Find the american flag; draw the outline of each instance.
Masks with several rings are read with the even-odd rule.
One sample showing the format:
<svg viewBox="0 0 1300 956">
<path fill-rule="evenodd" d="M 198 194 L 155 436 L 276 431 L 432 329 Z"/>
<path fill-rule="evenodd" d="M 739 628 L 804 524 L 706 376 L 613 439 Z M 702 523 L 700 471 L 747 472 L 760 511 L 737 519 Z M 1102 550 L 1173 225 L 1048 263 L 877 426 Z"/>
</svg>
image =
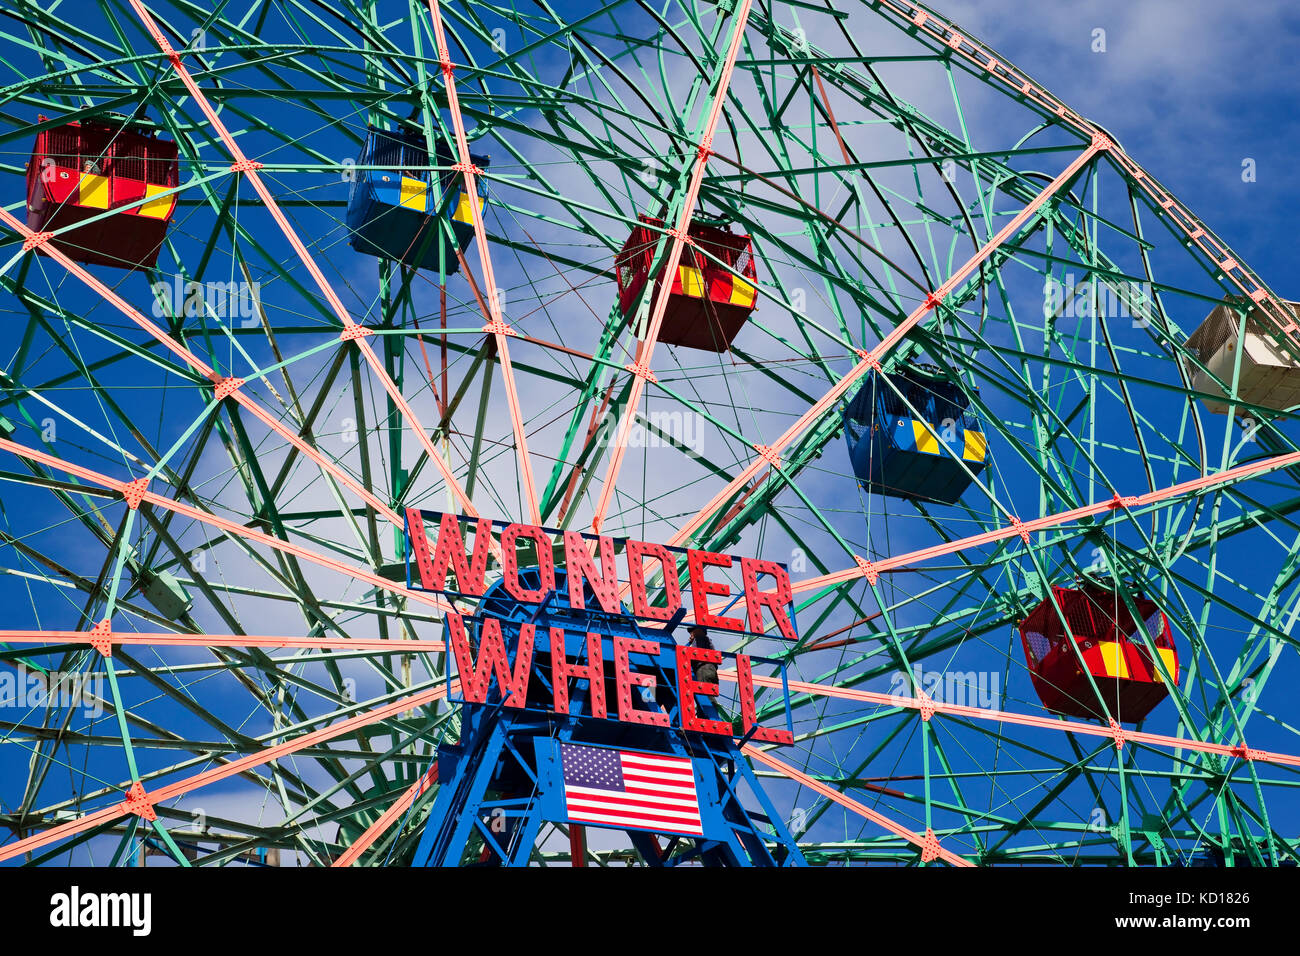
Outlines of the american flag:
<svg viewBox="0 0 1300 956">
<path fill-rule="evenodd" d="M 665 832 L 702 836 L 700 811 L 692 764 L 689 758 L 624 751 L 609 748 L 561 744 L 561 750 L 566 811 L 570 820 L 612 827 L 627 826 Z"/>
</svg>

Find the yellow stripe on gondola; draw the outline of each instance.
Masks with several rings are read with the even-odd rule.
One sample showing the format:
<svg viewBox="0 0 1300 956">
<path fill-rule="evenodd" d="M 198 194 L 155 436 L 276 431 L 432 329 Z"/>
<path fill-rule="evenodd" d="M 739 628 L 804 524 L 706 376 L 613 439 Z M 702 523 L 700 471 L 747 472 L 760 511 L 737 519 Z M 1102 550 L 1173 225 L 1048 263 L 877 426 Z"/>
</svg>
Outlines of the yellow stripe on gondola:
<svg viewBox="0 0 1300 956">
<path fill-rule="evenodd" d="M 1103 641 L 1098 644 L 1106 677 L 1125 678 L 1130 677 L 1127 661 L 1125 657 L 1123 645 L 1118 642 L 1107 642 Z"/>
<path fill-rule="evenodd" d="M 77 201 L 80 205 L 93 208 L 104 209 L 109 208 L 109 181 L 107 176 L 88 173 L 80 174 L 78 197 Z"/>
<path fill-rule="evenodd" d="M 738 277 L 733 277 L 733 281 L 730 299 L 730 304 L 748 308 L 753 305 L 756 294 L 756 288 L 746 281 Z"/>
<path fill-rule="evenodd" d="M 156 184 L 146 184 L 146 197 L 147 201 L 138 208 L 138 215 L 159 219 L 167 219 L 171 214 L 175 199 L 175 195 L 168 195 L 161 198 L 153 198 L 159 194 L 166 192 L 170 187 Z"/>
<path fill-rule="evenodd" d="M 940 448 L 938 435 L 931 426 L 924 422 L 914 419 L 912 423 L 915 445 L 918 451 L 931 454 L 939 454 Z"/>
<path fill-rule="evenodd" d="M 964 434 L 965 442 L 963 452 L 964 460 L 981 462 L 985 459 L 987 447 L 987 439 L 983 433 L 977 430 L 965 429 Z"/>
<path fill-rule="evenodd" d="M 1167 648 L 1157 648 L 1160 658 L 1175 684 L 1178 682 L 1178 671 L 1175 650 Z M 1165 679 L 1157 667 L 1155 675 L 1157 681 L 1163 682 Z"/>
<path fill-rule="evenodd" d="M 427 184 L 417 179 L 405 176 L 401 177 L 400 193 L 400 206 L 425 213 L 427 205 Z"/>
<path fill-rule="evenodd" d="M 679 266 L 679 277 L 682 293 L 688 296 L 699 298 L 703 296 L 703 277 L 700 269 L 692 266 Z"/>
<path fill-rule="evenodd" d="M 458 199 L 456 207 L 452 217 L 453 221 L 460 222 L 471 225 L 473 224 L 472 208 L 464 190 L 463 189 L 458 192 Z M 485 205 L 485 199 L 482 197 L 478 197 L 479 212 L 482 213 Z"/>
</svg>

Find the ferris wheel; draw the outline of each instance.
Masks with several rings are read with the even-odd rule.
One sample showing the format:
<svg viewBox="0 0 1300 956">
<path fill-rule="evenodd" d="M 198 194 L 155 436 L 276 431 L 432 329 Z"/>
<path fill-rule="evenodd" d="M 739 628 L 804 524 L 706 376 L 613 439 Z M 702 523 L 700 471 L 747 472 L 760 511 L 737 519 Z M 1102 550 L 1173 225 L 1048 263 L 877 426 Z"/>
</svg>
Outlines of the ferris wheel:
<svg viewBox="0 0 1300 956">
<path fill-rule="evenodd" d="M 226 5 L 103 3 L 82 11 L 4 0 L 0 78 L 4 247 L 0 249 L 0 556 L 0 861 L 38 865 L 774 864 L 1276 866 L 1300 861 L 1296 624 L 1300 609 L 1299 314 L 1113 137 L 937 10 L 909 0 L 484 3 L 462 0 Z M 501 645 L 517 664 L 555 593 L 605 550 L 621 570 L 598 627 L 655 629 L 679 681 L 712 688 L 709 738 L 690 720 L 662 753 L 605 718 L 594 737 L 560 735 L 554 715 L 528 723 L 510 713 L 507 657 L 477 702 L 457 613 L 495 613 L 521 636 Z M 608 769 L 688 779 L 698 819 L 664 799 L 637 821 L 563 799 Z M 552 635 L 553 666 L 518 683 L 561 681 L 566 641 Z M 654 553 L 662 572 L 638 591 L 633 556 Z M 607 704 L 680 713 L 681 699 L 613 700 Z M 443 561 L 434 588 L 418 566 L 432 546 Z M 760 608 L 758 570 L 778 584 Z"/>
</svg>

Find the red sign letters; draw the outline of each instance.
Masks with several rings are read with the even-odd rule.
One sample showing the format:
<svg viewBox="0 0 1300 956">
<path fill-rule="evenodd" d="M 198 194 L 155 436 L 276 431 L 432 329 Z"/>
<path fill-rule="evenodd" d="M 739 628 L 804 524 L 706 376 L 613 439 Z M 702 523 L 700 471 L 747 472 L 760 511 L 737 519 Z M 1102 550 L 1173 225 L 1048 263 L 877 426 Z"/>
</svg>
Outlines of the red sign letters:
<svg viewBox="0 0 1300 956">
<path fill-rule="evenodd" d="M 746 617 L 711 613 L 708 599 L 730 596 L 727 583 L 707 578 L 710 568 L 732 568 L 732 556 L 686 548 L 689 588 L 696 624 L 715 630 L 765 632 L 765 610 L 785 639 L 797 639 L 791 617 L 792 593 L 788 574 L 779 563 L 740 557 Z M 528 622 L 506 624 L 520 631 L 513 663 L 509 660 L 500 619 L 481 617 L 476 660 L 462 614 L 447 612 L 447 631 L 466 700 L 484 703 L 494 674 L 506 707 L 525 707 L 537 627 Z M 494 529 L 491 520 L 477 519 L 472 551 L 468 552 L 458 515 L 442 513 L 436 541 L 431 551 L 420 510 L 407 508 L 409 538 L 422 589 L 482 597 Z M 663 545 L 628 539 L 624 545 L 625 581 L 632 600 L 632 617 L 663 623 L 675 618 L 682 606 L 677 553 Z M 552 534 L 537 525 L 508 524 L 499 535 L 504 589 L 520 603 L 540 604 L 557 587 Z M 564 531 L 562 545 L 570 608 L 584 609 L 587 586 L 600 611 L 623 616 L 614 539 Z M 549 627 L 554 712 L 568 713 L 570 680 L 587 679 L 592 716 L 608 718 L 601 635 L 586 634 L 585 665 L 568 659 L 563 628 Z M 667 727 L 669 714 L 634 706 L 633 687 L 655 690 L 655 675 L 633 666 L 632 655 L 654 658 L 664 651 L 659 641 L 613 634 L 612 647 L 617 720 Z M 697 646 L 676 646 L 677 696 L 683 730 L 730 736 L 734 728 L 724 721 L 702 718 L 697 711 L 697 698 L 719 695 L 719 684 L 694 679 L 695 662 L 723 663 L 723 652 Z M 736 653 L 735 662 L 743 732 L 756 740 L 792 744 L 790 731 L 758 727 L 750 657 Z M 518 547 L 521 540 L 531 541 L 539 580 L 537 588 L 525 587 L 519 576 Z M 650 604 L 646 578 L 657 571 L 661 575 L 663 595 L 660 604 Z M 455 585 L 448 588 L 447 574 L 454 574 Z M 759 575 L 772 578 L 765 589 Z"/>
</svg>

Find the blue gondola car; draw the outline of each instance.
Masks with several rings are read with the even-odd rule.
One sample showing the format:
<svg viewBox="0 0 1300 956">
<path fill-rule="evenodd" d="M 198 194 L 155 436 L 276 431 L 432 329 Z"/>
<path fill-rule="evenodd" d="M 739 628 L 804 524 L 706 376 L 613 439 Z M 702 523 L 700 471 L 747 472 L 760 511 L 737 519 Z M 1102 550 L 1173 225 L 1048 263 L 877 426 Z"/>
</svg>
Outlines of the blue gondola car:
<svg viewBox="0 0 1300 956">
<path fill-rule="evenodd" d="M 445 214 L 449 217 L 458 246 L 463 253 L 473 238 L 472 210 L 466 196 L 462 174 L 449 170 L 439 173 L 427 169 L 430 165 L 424 133 L 419 130 L 386 131 L 371 127 L 349 196 L 347 218 L 352 247 L 359 252 L 400 262 L 418 268 L 438 269 L 445 237 L 434 216 L 440 210 L 435 191 L 431 188 L 434 175 L 439 176 Z M 436 165 L 448 167 L 456 163 L 450 151 L 439 140 Z M 455 250 L 445 249 L 446 274 L 459 271 Z M 486 200 L 486 178 L 480 177 L 476 181 L 480 212 Z M 471 154 L 472 163 L 486 170 L 490 157 Z"/>
<path fill-rule="evenodd" d="M 870 373 L 844 412 L 845 431 L 854 472 L 862 486 L 871 492 L 901 498 L 954 504 L 987 464 L 987 440 L 978 420 L 967 412 L 969 400 L 960 387 L 936 369 L 913 367 L 901 372 Z M 886 383 L 886 378 L 903 394 L 919 416 L 908 409 L 897 392 Z M 944 446 L 944 442 L 961 458 L 961 463 Z"/>
</svg>

